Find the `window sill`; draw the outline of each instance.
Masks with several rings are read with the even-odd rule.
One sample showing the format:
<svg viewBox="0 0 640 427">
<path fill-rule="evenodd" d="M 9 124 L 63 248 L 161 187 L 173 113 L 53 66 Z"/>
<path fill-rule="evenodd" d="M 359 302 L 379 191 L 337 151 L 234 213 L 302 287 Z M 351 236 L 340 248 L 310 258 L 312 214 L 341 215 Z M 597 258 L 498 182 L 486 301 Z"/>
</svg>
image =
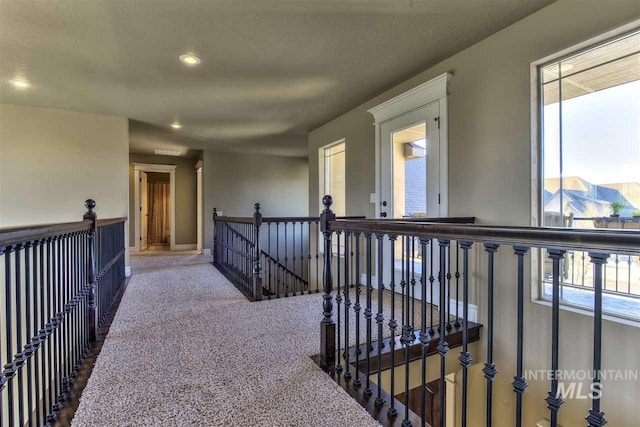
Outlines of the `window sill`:
<svg viewBox="0 0 640 427">
<path fill-rule="evenodd" d="M 640 328 L 640 321 L 603 313 L 602 319 L 608 321 L 633 327 Z M 594 316 L 593 311 L 585 308 L 569 305 L 561 304 L 559 309 L 587 316 L 593 318 Z M 532 303 L 542 305 L 551 308 L 552 304 L 551 302 L 546 300 L 540 299 L 532 299 Z"/>
</svg>

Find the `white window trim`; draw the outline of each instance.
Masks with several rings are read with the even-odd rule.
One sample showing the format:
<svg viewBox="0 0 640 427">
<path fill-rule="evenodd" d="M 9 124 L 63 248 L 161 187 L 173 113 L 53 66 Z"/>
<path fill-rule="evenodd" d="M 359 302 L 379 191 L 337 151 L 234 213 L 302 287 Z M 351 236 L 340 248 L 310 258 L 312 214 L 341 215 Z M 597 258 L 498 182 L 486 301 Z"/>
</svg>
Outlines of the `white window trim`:
<svg viewBox="0 0 640 427">
<path fill-rule="evenodd" d="M 318 213 L 319 215 L 324 208 L 322 200 L 325 195 L 326 182 L 325 165 L 325 150 L 337 145 L 341 144 L 345 144 L 345 161 L 346 159 L 346 138 L 342 138 L 333 142 L 323 146 L 318 149 L 318 153 L 319 181 L 318 180 L 319 188 L 319 205 L 320 209 Z M 320 253 L 324 254 L 324 248 L 323 239 L 317 237 L 318 245 L 319 254 Z M 346 205 L 347 201 L 345 197 L 345 214 L 347 207 Z M 345 185 L 346 187 L 346 180 Z M 346 169 L 346 163 L 345 166 Z"/>
<path fill-rule="evenodd" d="M 542 66 L 576 54 L 625 35 L 640 30 L 640 20 L 636 20 L 629 23 L 559 51 L 530 64 L 530 78 L 531 84 L 530 91 L 531 125 L 531 226 L 541 226 L 543 205 L 542 176 L 543 160 L 542 128 L 540 76 L 539 71 Z M 541 298 L 541 250 L 531 248 L 531 301 L 537 304 L 550 307 L 552 303 Z M 620 316 L 603 313 L 603 319 L 614 322 L 632 326 L 640 327 L 640 322 Z M 582 314 L 590 317 L 594 316 L 593 310 L 565 304 L 561 304 L 560 308 L 567 311 Z"/>
<path fill-rule="evenodd" d="M 448 113 L 447 98 L 448 82 L 454 74 L 448 72 L 440 75 L 393 98 L 368 110 L 374 117 L 375 135 L 375 188 L 376 200 L 380 200 L 381 182 L 380 162 L 381 124 L 394 119 L 414 110 L 428 105 L 436 101 L 440 102 L 440 166 L 440 208 L 441 216 L 446 217 L 448 213 Z M 375 217 L 380 218 L 380 203 L 375 203 Z"/>
</svg>

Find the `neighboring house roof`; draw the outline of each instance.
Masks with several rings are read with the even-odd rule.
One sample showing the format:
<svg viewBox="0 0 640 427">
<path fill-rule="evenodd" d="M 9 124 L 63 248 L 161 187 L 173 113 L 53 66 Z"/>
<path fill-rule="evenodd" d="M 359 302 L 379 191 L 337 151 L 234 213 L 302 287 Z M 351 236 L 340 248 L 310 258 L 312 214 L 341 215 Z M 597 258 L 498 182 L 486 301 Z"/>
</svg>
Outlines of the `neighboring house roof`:
<svg viewBox="0 0 640 427">
<path fill-rule="evenodd" d="M 632 216 L 632 212 L 637 210 L 626 197 L 617 189 L 591 184 L 581 179 L 585 184 L 585 190 L 571 189 L 563 189 L 562 193 L 564 205 L 563 212 L 567 213 L 567 209 L 576 216 L 602 216 L 609 215 L 611 211 L 611 203 L 616 202 L 620 202 L 625 205 L 620 215 L 625 217 Z M 550 192 L 545 190 L 544 198 L 545 202 L 545 211 L 555 212 L 559 212 L 559 189 L 550 197 L 546 194 Z"/>
</svg>

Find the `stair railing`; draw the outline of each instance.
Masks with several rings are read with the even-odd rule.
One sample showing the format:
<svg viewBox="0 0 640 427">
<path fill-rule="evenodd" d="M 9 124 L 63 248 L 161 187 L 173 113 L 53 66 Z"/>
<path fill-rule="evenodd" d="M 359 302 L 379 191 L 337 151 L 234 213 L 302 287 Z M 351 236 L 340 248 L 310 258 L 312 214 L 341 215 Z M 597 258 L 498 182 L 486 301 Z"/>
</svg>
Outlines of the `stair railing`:
<svg viewBox="0 0 640 427">
<path fill-rule="evenodd" d="M 547 257 L 551 260 L 552 298 L 551 306 L 549 392 L 539 401 L 549 409 L 550 426 L 558 426 L 558 413 L 565 402 L 560 387 L 559 369 L 568 367 L 560 365 L 560 291 L 564 258 L 567 251 L 578 250 L 587 252 L 593 265 L 594 313 L 592 341 L 593 369 L 591 408 L 585 416 L 589 427 L 603 426 L 606 422 L 601 406 L 602 338 L 602 323 L 603 268 L 611 254 L 640 254 L 640 233 L 626 230 L 584 230 L 553 228 L 485 226 L 397 220 L 339 220 L 331 210 L 332 197 L 324 196 L 320 225 L 326 254 L 334 245 L 339 250 L 334 259 L 326 257 L 323 264 L 323 296 L 319 363 L 383 425 L 428 425 L 444 427 L 446 422 L 445 398 L 446 376 L 453 372 L 461 375 L 461 401 L 456 406 L 456 425 L 466 426 L 469 419 L 469 373 L 473 358 L 485 361 L 482 371 L 486 384 L 484 417 L 486 426 L 494 425 L 494 382 L 500 369 L 502 375 L 513 376 L 514 407 L 513 426 L 523 426 L 523 397 L 527 384 L 524 362 L 525 290 L 525 261 L 528 256 Z M 497 258 L 503 268 L 512 259 L 513 283 L 517 288 L 515 324 L 517 332 L 514 366 L 497 366 L 494 357 L 496 334 L 496 287 L 502 284 L 496 280 Z M 478 326 L 471 321 L 469 283 L 472 276 L 479 277 L 478 291 L 486 300 L 483 310 L 486 355 L 472 354 L 471 342 L 478 339 Z M 427 386 L 433 373 L 427 369 L 427 358 L 434 353 L 439 356 L 439 372 L 436 376 L 439 392 L 433 404 L 439 411 L 429 411 L 425 403 L 430 392 Z M 394 388 L 398 376 L 404 376 L 404 404 L 396 398 L 397 392 Z M 456 369 L 449 352 L 455 346 L 461 346 Z M 417 392 L 417 406 L 410 407 L 412 392 Z M 410 379 L 420 378 L 419 386 L 411 389 Z M 480 265 L 472 266 L 485 253 Z M 382 378 L 380 372 L 387 369 L 389 374 Z M 437 322 L 432 318 L 437 309 Z"/>
</svg>

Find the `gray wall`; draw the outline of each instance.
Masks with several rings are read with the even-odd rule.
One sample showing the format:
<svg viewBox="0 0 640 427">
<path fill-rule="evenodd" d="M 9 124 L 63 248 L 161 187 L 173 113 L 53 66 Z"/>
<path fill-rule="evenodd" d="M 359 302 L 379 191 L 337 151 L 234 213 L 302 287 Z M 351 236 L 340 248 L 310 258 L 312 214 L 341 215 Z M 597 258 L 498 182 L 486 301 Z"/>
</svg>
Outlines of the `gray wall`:
<svg viewBox="0 0 640 427">
<path fill-rule="evenodd" d="M 530 66 L 533 62 L 638 18 L 640 14 L 640 4 L 635 0 L 585 1 L 559 1 L 543 9 L 378 96 L 311 132 L 309 136 L 309 211 L 319 212 L 318 175 L 318 148 L 342 138 L 346 138 L 347 196 L 347 214 L 374 216 L 374 205 L 369 202 L 369 193 L 375 192 L 374 135 L 373 118 L 366 110 L 445 72 L 453 72 L 449 87 L 449 212 L 451 216 L 473 215 L 483 224 L 531 225 L 531 123 Z M 512 251 L 504 247 L 498 258 L 496 306 L 496 357 L 499 374 L 495 384 L 494 411 L 497 426 L 512 425 L 514 399 L 510 385 L 515 365 L 515 309 L 516 293 L 514 283 L 516 275 Z M 591 366 L 593 318 L 564 310 L 561 315 L 561 366 L 588 370 Z M 640 329 L 607 321 L 604 326 L 605 348 L 603 357 L 605 369 L 625 369 L 640 370 Z M 549 369 L 550 345 L 551 316 L 549 307 L 530 302 L 525 307 L 526 326 L 525 361 L 527 369 Z M 604 384 L 603 406 L 611 425 L 637 425 L 640 418 L 637 405 L 640 392 L 638 383 L 631 381 L 609 381 Z M 531 426 L 549 414 L 542 400 L 549 386 L 548 381 L 532 381 L 525 396 L 526 417 L 523 425 Z M 563 406 L 559 422 L 563 425 L 583 425 L 589 400 L 572 400 Z M 480 320 L 486 324 L 485 259 L 482 254 L 481 268 L 476 274 Z M 471 406 L 483 414 L 484 378 L 472 380 Z M 476 363 L 483 362 L 483 353 L 473 356 Z"/>
<path fill-rule="evenodd" d="M 133 163 L 167 164 L 172 165 L 177 165 L 176 172 L 176 220 L 175 241 L 176 245 L 189 244 L 197 244 L 196 191 L 197 189 L 195 165 L 199 159 L 168 156 L 137 154 L 129 154 L 129 194 L 130 218 L 134 218 L 135 211 L 134 190 L 134 172 Z M 132 246 L 135 246 L 135 236 L 134 221 L 130 221 L 130 241 Z"/>
<path fill-rule="evenodd" d="M 203 156 L 204 162 L 204 222 L 205 226 L 204 247 L 211 248 L 212 240 L 212 213 L 214 206 L 226 216 L 252 216 L 254 209 L 255 202 L 261 203 L 263 216 L 308 216 L 308 160 L 303 158 L 240 154 L 205 151 Z"/>
</svg>

